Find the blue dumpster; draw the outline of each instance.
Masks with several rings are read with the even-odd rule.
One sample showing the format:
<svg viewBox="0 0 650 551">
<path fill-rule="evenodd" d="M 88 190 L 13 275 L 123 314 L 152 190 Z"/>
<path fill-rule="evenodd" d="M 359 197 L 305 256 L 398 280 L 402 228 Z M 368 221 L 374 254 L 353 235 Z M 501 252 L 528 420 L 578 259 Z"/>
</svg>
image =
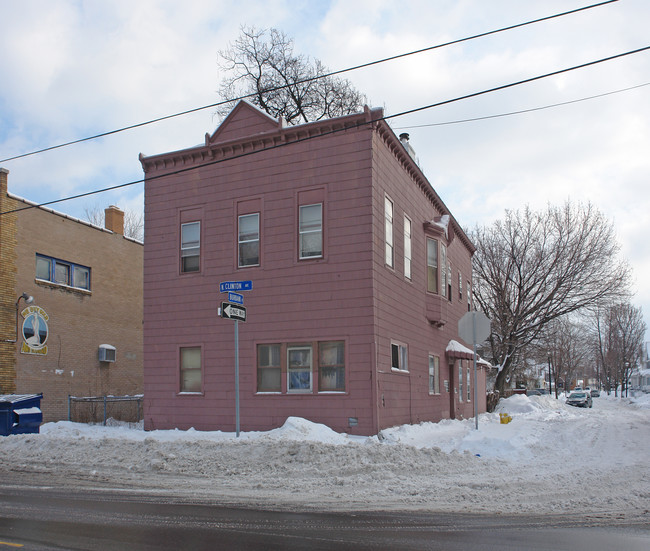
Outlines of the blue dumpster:
<svg viewBox="0 0 650 551">
<path fill-rule="evenodd" d="M 40 403 L 43 396 L 42 394 L 16 395 L 0 395 L 0 436 L 5 436 L 13 434 L 39 433 L 39 429 L 42 422 L 42 412 L 40 408 Z"/>
</svg>

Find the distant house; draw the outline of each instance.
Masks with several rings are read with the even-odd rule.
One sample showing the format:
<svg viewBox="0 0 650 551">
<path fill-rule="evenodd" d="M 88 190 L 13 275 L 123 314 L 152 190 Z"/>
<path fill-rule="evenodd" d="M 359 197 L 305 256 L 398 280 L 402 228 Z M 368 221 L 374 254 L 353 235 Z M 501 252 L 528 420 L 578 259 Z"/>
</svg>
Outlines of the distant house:
<svg viewBox="0 0 650 551">
<path fill-rule="evenodd" d="M 243 291 L 246 323 L 238 322 L 241 430 L 267 430 L 282 425 L 289 416 L 300 416 L 340 431 L 369 435 L 394 425 L 473 416 L 472 351 L 458 343 L 458 321 L 471 307 L 471 258 L 475 248 L 420 170 L 406 135 L 399 140 L 384 119 L 380 109 L 289 128 L 242 100 L 204 144 L 180 151 L 140 157 L 145 174 L 145 220 L 147 231 L 144 266 L 144 405 L 146 429 L 235 430 L 235 370 L 234 321 L 218 317 L 217 310 L 228 295 L 220 292 L 220 282 L 252 281 L 252 291 Z M 485 411 L 485 370 L 478 370 L 478 410 Z"/>
<path fill-rule="evenodd" d="M 101 228 L 46 208 L 40 207 L 7 192 L 9 170 L 0 168 L 0 318 L 0 394 L 43 394 L 41 405 L 44 422 L 68 419 L 68 396 L 134 395 L 142 393 L 142 278 L 143 244 L 123 236 L 123 212 L 115 207 L 106 208 L 106 228 Z"/>
</svg>

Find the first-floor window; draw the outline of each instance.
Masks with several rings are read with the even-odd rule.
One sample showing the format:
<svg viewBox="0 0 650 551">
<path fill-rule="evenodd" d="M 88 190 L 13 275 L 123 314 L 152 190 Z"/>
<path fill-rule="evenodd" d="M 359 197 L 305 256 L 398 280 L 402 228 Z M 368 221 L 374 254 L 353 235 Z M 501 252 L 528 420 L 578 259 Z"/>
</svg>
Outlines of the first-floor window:
<svg viewBox="0 0 650 551">
<path fill-rule="evenodd" d="M 403 371 L 408 371 L 408 348 L 404 345 L 392 343 L 391 348 L 391 368 Z"/>
<path fill-rule="evenodd" d="M 319 391 L 345 391 L 345 347 L 343 341 L 319 342 Z"/>
<path fill-rule="evenodd" d="M 281 344 L 264 344 L 257 347 L 258 354 L 257 373 L 257 392 L 281 392 Z"/>
<path fill-rule="evenodd" d="M 429 394 L 440 394 L 439 366 L 439 356 L 429 355 Z"/>
<path fill-rule="evenodd" d="M 463 364 L 462 360 L 459 360 L 458 375 L 458 385 L 459 397 L 459 401 L 463 402 L 463 377 L 464 375 Z"/>
<path fill-rule="evenodd" d="M 196 393 L 201 392 L 202 388 L 201 353 L 201 347 L 186 347 L 180 349 L 180 391 Z"/>
<path fill-rule="evenodd" d="M 312 389 L 312 346 L 291 346 L 287 348 L 287 392 L 310 392 Z"/>
<path fill-rule="evenodd" d="M 471 400 L 471 386 L 470 384 L 471 380 L 470 373 L 470 369 L 468 365 L 466 372 L 467 374 L 467 401 L 470 402 Z"/>
</svg>

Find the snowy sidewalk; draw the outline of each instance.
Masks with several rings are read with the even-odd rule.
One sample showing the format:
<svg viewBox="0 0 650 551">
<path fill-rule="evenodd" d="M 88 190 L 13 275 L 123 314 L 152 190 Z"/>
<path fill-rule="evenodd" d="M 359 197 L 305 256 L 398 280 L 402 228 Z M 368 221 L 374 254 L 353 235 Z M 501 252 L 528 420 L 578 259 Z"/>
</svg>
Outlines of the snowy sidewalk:
<svg viewBox="0 0 650 551">
<path fill-rule="evenodd" d="M 25 484 L 136 491 L 225 504 L 308 510 L 414 510 L 474 512 L 584 514 L 650 516 L 650 396 L 634 404 L 602 395 L 590 410 L 573 408 L 551 397 L 515 396 L 501 402 L 496 413 L 480 415 L 478 432 L 473 419 L 397 427 L 382 431 L 382 439 L 343 435 L 303 419 L 290 418 L 282 428 L 264 433 L 243 432 L 238 440 L 233 433 L 186 431 L 145 431 L 120 427 L 97 427 L 65 422 L 45 424 L 38 435 L 17 435 L 0 438 L 0 474 L 4 485 Z M 512 423 L 500 425 L 498 411 L 511 413 Z"/>
</svg>

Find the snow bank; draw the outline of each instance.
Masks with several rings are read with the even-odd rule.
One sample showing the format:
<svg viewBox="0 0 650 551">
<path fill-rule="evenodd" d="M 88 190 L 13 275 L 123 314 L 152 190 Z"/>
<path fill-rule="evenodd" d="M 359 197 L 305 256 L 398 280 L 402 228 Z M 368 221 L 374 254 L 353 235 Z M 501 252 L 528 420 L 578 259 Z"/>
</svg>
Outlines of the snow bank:
<svg viewBox="0 0 650 551">
<path fill-rule="evenodd" d="M 650 441 L 647 437 L 650 420 L 650 397 L 642 396 L 625 399 L 604 396 L 594 399 L 593 409 L 572 408 L 551 396 L 515 396 L 501 401 L 496 412 L 480 415 L 478 431 L 473 419 L 406 425 L 383 430 L 378 437 L 360 437 L 337 433 L 322 425 L 291 416 L 281 428 L 266 432 L 242 432 L 238 439 L 234 433 L 168 430 L 147 432 L 123 426 L 91 426 L 67 422 L 49 423 L 41 426 L 41 434 L 0 437 L 0 477 L 5 485 L 77 486 L 95 491 L 139 491 L 199 502 L 305 510 L 409 510 L 477 512 L 601 514 L 635 518 L 647 510 L 650 499 Z M 500 424 L 498 413 L 507 411 L 513 418 L 509 424 Z"/>
</svg>

